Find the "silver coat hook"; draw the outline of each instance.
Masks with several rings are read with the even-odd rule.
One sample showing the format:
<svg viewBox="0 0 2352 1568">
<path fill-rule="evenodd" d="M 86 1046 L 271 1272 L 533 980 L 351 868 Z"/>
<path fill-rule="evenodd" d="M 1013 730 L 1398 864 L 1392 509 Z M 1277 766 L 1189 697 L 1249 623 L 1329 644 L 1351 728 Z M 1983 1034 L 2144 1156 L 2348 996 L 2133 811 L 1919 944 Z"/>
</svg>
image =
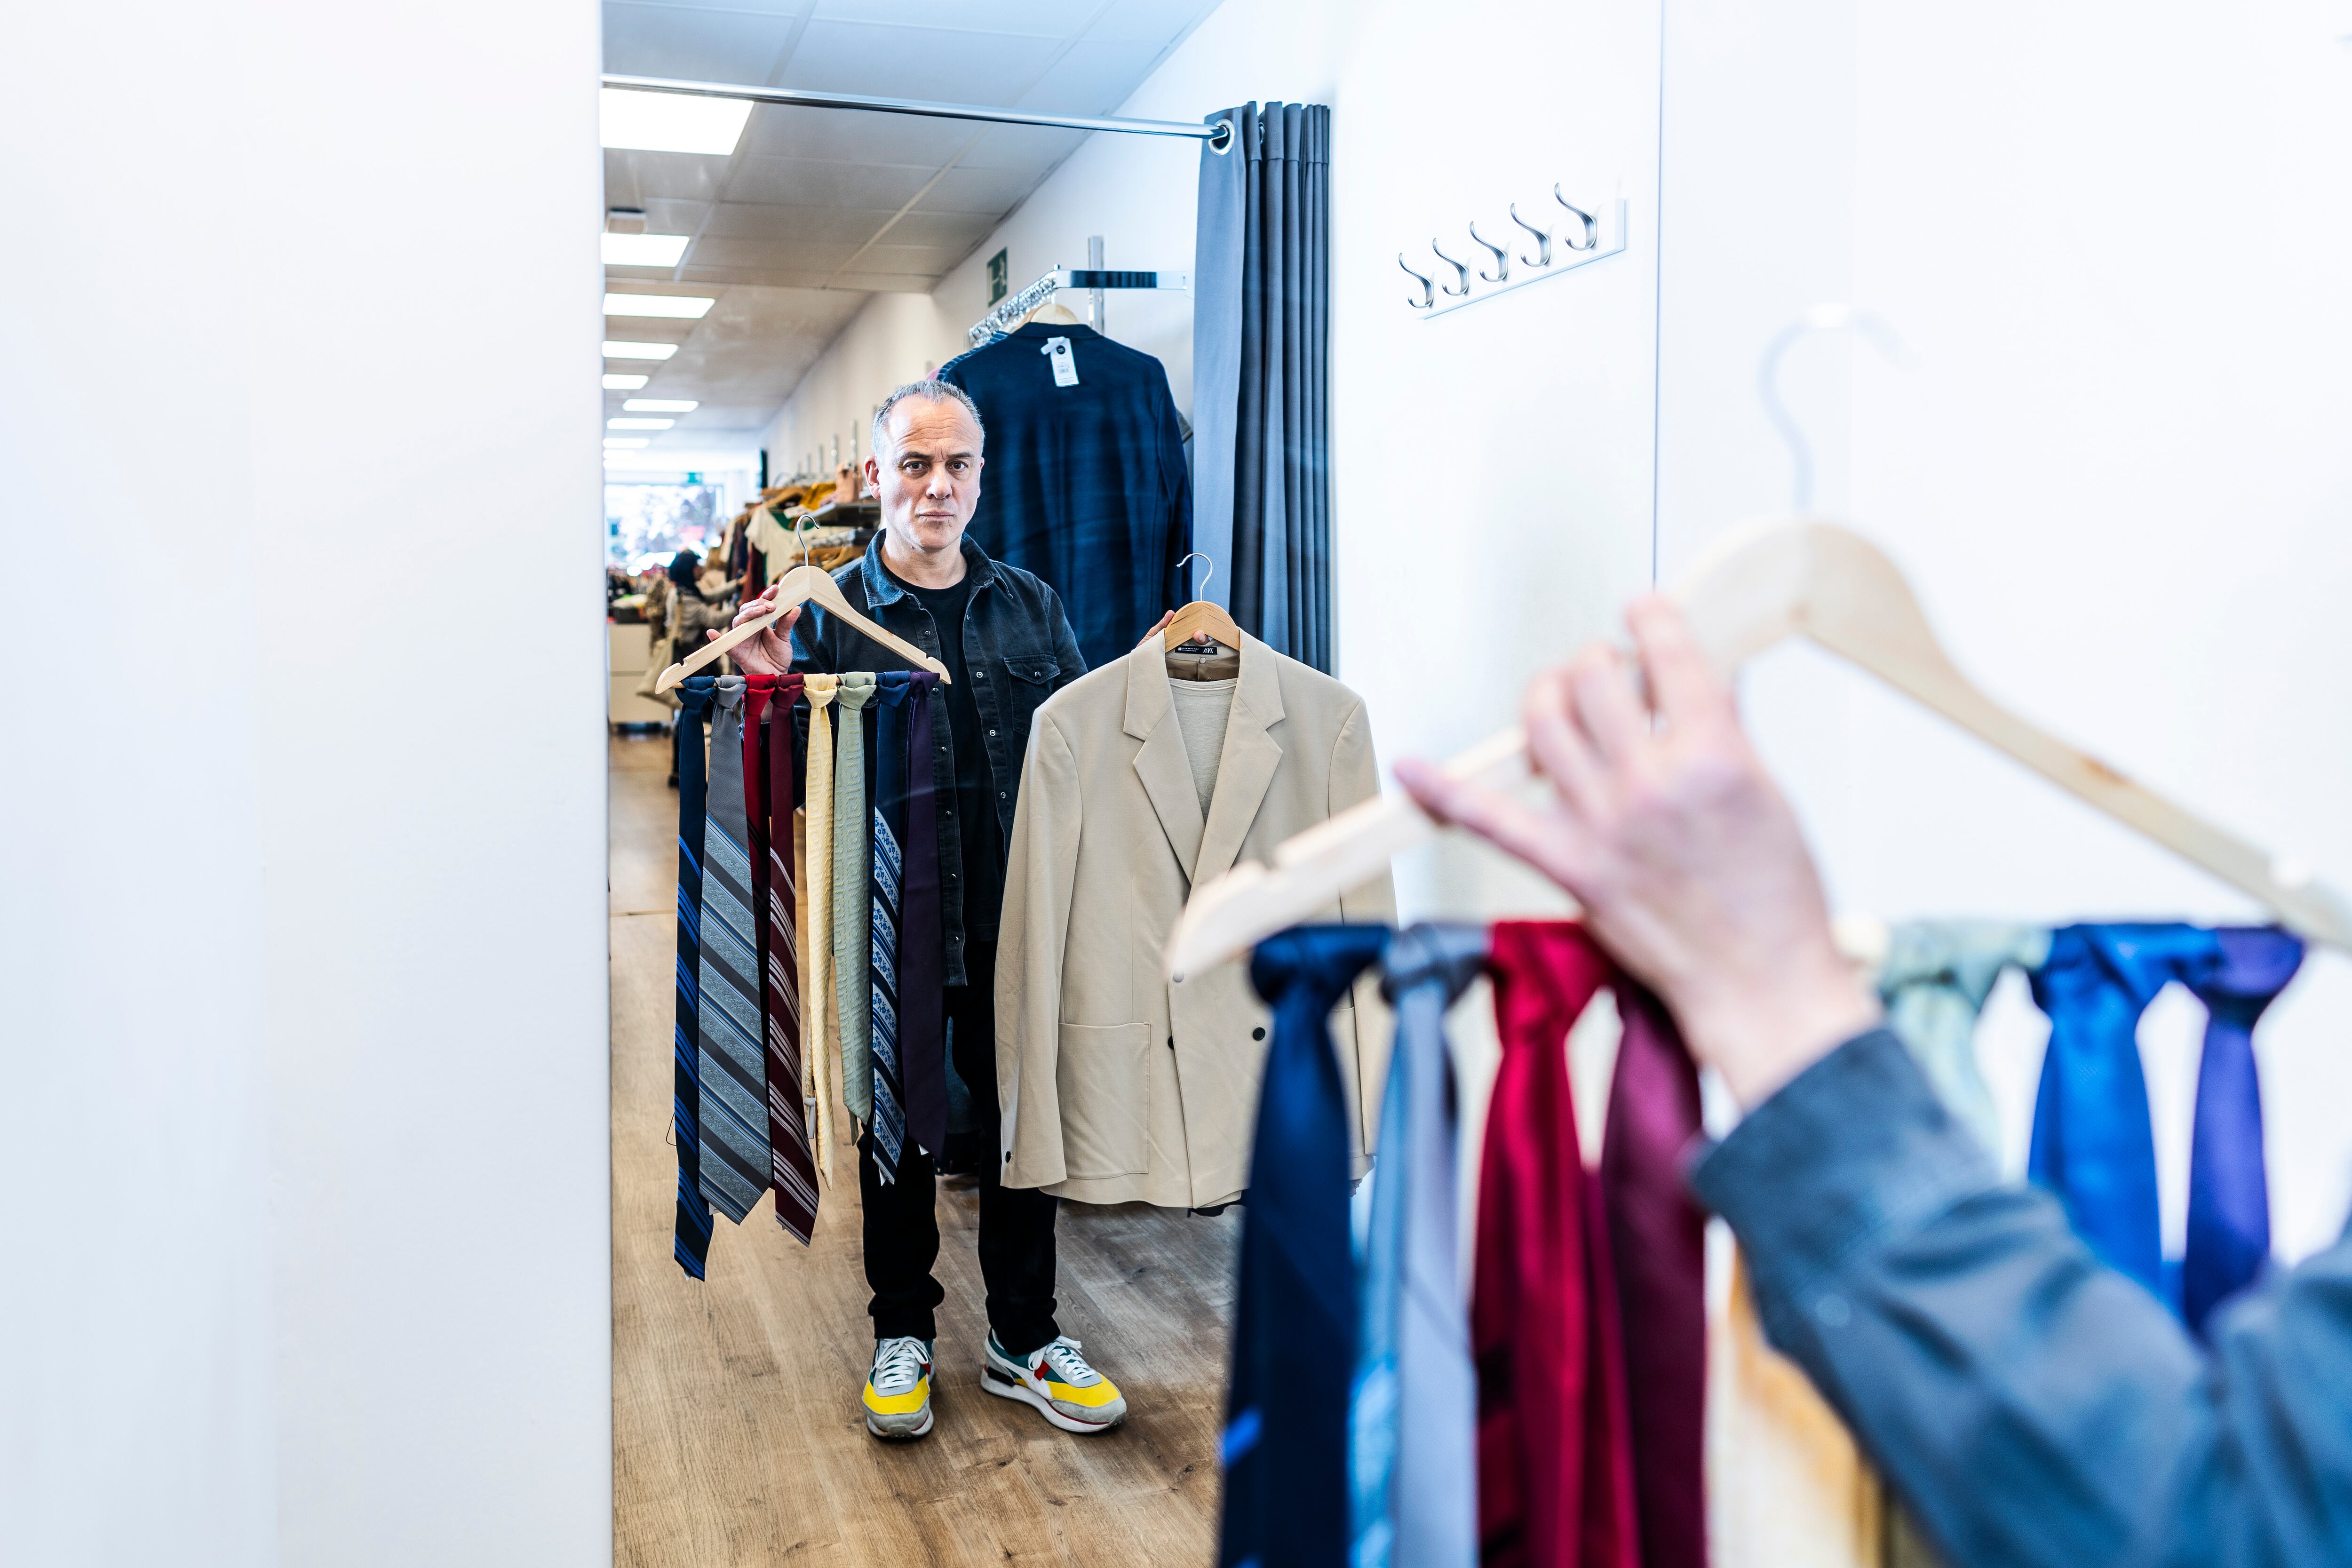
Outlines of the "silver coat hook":
<svg viewBox="0 0 2352 1568">
<path fill-rule="evenodd" d="M 1559 185 L 1556 183 L 1554 193 L 1556 200 L 1573 216 L 1582 223 L 1584 240 L 1580 246 L 1572 239 L 1564 239 L 1567 248 L 1577 251 L 1591 250 L 1598 245 L 1598 226 L 1593 216 L 1568 201 L 1560 192 Z"/>
<path fill-rule="evenodd" d="M 1474 221 L 1468 225 L 1468 232 L 1475 242 L 1493 254 L 1496 259 L 1496 271 L 1490 274 L 1481 270 L 1481 279 L 1491 283 L 1498 283 L 1507 280 L 1509 258 L 1506 247 L 1493 244 L 1477 234 Z"/>
<path fill-rule="evenodd" d="M 1792 466 L 1792 510 L 1802 514 L 1812 506 L 1813 468 L 1811 449 L 1802 429 L 1780 398 L 1778 382 L 1779 366 L 1787 351 L 1802 338 L 1824 331 L 1853 330 L 1864 337 L 1897 369 L 1909 369 L 1916 361 L 1888 324 L 1878 315 L 1846 304 L 1822 304 L 1811 307 L 1772 339 L 1759 365 L 1759 393 L 1768 416 L 1790 450 Z"/>
<path fill-rule="evenodd" d="M 1510 207 L 1509 215 L 1514 222 L 1536 237 L 1538 243 L 1538 252 L 1535 258 L 1520 258 L 1525 264 L 1536 267 L 1547 267 L 1550 265 L 1552 236 L 1550 232 L 1528 223 L 1517 213 L 1515 202 Z"/>
<path fill-rule="evenodd" d="M 1437 256 L 1456 270 L 1459 283 L 1459 288 L 1440 288 L 1440 292 L 1449 297 L 1465 297 L 1470 293 L 1470 270 L 1467 265 L 1444 252 L 1433 238 L 1431 247 Z"/>
<path fill-rule="evenodd" d="M 1419 273 L 1407 265 L 1402 254 L 1399 253 L 1397 258 L 1398 265 L 1421 284 L 1423 297 L 1418 300 L 1408 300 L 1408 303 L 1417 310 L 1428 310 L 1433 307 L 1435 302 L 1433 279 L 1429 276 Z"/>
</svg>

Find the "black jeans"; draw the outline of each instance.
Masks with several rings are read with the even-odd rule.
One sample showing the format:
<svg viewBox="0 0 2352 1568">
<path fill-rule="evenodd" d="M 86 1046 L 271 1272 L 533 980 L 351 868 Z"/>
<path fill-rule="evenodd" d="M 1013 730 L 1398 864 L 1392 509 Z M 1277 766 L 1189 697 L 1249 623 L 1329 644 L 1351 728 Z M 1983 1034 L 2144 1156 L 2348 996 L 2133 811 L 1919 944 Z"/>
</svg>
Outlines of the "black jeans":
<svg viewBox="0 0 2352 1568">
<path fill-rule="evenodd" d="M 993 1022 L 994 942 L 970 944 L 969 972 L 975 983 L 944 989 L 956 1068 L 972 1089 L 985 1155 L 981 1163 L 978 1254 L 986 1288 L 986 1318 L 1003 1350 L 1019 1357 L 1055 1340 L 1055 1297 L 1056 1198 L 1035 1188 L 1008 1188 L 1002 1185 Z M 873 1157 L 870 1133 L 858 1141 L 865 1268 L 873 1294 L 869 1308 L 877 1337 L 937 1338 L 935 1310 L 945 1292 L 930 1274 L 939 1251 L 934 1162 L 908 1142 L 895 1184 L 884 1184 Z"/>
</svg>

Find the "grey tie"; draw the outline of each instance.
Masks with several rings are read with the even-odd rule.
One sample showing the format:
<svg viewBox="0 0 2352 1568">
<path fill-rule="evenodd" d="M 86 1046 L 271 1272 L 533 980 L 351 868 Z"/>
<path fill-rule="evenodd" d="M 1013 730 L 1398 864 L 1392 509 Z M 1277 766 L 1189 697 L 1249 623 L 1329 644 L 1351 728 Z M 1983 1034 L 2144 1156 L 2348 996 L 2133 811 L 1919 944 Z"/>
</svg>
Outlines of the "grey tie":
<svg viewBox="0 0 2352 1568">
<path fill-rule="evenodd" d="M 770 1161 L 763 1044 L 742 758 L 743 677 L 719 677 L 712 693 L 708 805 L 705 821 L 699 983 L 698 1038 L 702 1107 L 700 1185 L 710 1204 L 740 1225 L 769 1184 Z"/>
<path fill-rule="evenodd" d="M 863 711 L 877 689 L 876 677 L 869 672 L 841 674 L 835 699 L 840 714 L 835 763 L 832 846 L 833 966 L 845 1105 L 862 1125 L 872 1122 L 871 1066 L 869 1053 L 869 828 L 865 773 Z"/>
<path fill-rule="evenodd" d="M 1473 1568 L 1478 1558 L 1476 1518 L 1476 1384 L 1457 1234 L 1458 1100 L 1443 1016 L 1482 969 L 1488 936 L 1482 927 L 1420 924 L 1392 938 L 1382 957 L 1382 990 L 1395 1009 L 1396 1029 L 1381 1118 L 1363 1272 L 1363 1340 L 1352 1406 L 1353 1563 L 1360 1568 Z"/>
</svg>

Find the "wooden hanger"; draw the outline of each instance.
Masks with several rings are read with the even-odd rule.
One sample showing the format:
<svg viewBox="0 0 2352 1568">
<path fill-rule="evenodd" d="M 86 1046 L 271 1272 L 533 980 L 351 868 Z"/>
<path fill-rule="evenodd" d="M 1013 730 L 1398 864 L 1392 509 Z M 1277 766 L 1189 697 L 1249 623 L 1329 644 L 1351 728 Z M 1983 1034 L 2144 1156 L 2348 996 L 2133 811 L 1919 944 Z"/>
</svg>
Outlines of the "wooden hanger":
<svg viewBox="0 0 2352 1568">
<path fill-rule="evenodd" d="M 2296 861 L 2273 857 L 2005 710 L 1968 681 L 1937 642 L 1908 584 L 1890 560 L 1861 536 L 1836 523 L 1801 516 L 1764 518 L 1741 526 L 1707 551 L 1675 592 L 1695 636 L 1717 668 L 1727 676 L 1748 658 L 1791 636 L 1801 636 L 1859 666 L 2091 805 L 2262 902 L 2285 925 L 2309 939 L 2352 951 L 2352 904 Z M 1271 868 L 1247 862 L 1195 890 L 1169 941 L 1165 957 L 1170 978 L 1196 973 L 1323 910 L 1382 870 L 1396 854 L 1436 834 L 1438 825 L 1402 795 L 1369 800 L 1281 844 Z M 1507 788 L 1531 774 L 1523 731 L 1498 734 L 1444 764 L 1453 777 Z"/>
<path fill-rule="evenodd" d="M 1162 631 L 1163 648 L 1172 652 L 1184 643 L 1206 637 L 1238 653 L 1241 647 L 1242 632 L 1229 613 L 1214 602 L 1197 598 L 1175 610 L 1172 621 Z M 1213 574 L 1214 563 L 1204 552 L 1191 552 L 1179 562 L 1178 570 L 1196 556 L 1210 563 L 1200 582 L 1202 589 Z"/>
<path fill-rule="evenodd" d="M 943 683 L 952 683 L 944 665 L 910 644 L 886 630 L 850 605 L 829 574 L 814 566 L 804 564 L 793 567 L 778 581 L 772 613 L 736 626 L 693 652 L 689 657 L 667 668 L 656 679 L 655 692 L 667 693 L 690 674 L 706 668 L 746 640 L 774 625 L 782 615 L 804 604 L 813 602 L 917 667 L 936 673 Z"/>
</svg>

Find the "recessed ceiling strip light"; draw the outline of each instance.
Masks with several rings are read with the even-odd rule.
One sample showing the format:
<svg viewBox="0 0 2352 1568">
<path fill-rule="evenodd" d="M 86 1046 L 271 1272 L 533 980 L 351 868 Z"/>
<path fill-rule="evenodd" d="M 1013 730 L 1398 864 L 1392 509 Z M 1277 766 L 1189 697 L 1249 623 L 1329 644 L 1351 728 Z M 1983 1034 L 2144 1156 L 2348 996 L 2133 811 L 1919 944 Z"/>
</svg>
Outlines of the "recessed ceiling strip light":
<svg viewBox="0 0 2352 1568">
<path fill-rule="evenodd" d="M 692 412 L 699 406 L 697 400 L 645 398 L 633 398 L 624 402 L 624 411 L 635 413 L 664 413 L 679 414 Z"/>
<path fill-rule="evenodd" d="M 707 314 L 716 302 L 714 298 L 607 292 L 604 297 L 604 314 L 616 316 L 698 320 Z"/>
<path fill-rule="evenodd" d="M 606 232 L 601 236 L 603 263 L 609 267 L 641 267 L 668 268 L 677 266 L 692 237 Z"/>
<path fill-rule="evenodd" d="M 602 376 L 602 385 L 604 390 L 634 391 L 644 387 L 649 380 L 649 375 L 639 374 L 608 373 Z"/>
<path fill-rule="evenodd" d="M 604 358 L 666 361 L 677 353 L 678 344 L 606 340 L 603 345 Z"/>
<path fill-rule="evenodd" d="M 667 418 L 644 418 L 614 417 L 607 420 L 607 428 L 616 430 L 662 430 L 673 427 L 677 421 Z"/>
</svg>

